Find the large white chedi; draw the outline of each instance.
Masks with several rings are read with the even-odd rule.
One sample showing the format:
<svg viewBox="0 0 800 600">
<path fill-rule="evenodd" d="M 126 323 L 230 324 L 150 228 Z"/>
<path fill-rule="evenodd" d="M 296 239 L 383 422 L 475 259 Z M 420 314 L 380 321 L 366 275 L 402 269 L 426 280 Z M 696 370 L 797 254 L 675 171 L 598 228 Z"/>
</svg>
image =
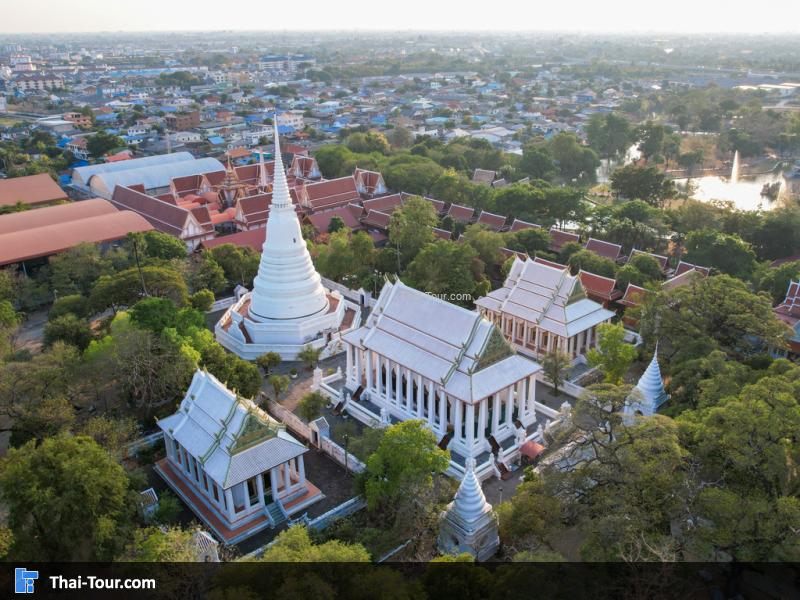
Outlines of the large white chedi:
<svg viewBox="0 0 800 600">
<path fill-rule="evenodd" d="M 346 300 L 338 291 L 327 290 L 323 285 L 310 257 L 295 207 L 291 199 L 284 169 L 276 129 L 275 134 L 275 165 L 272 198 L 258 273 L 253 282 L 253 290 L 243 295 L 222 317 L 215 327 L 216 338 L 222 345 L 243 358 L 254 359 L 267 352 L 274 351 L 279 353 L 283 359 L 293 360 L 304 346 L 309 345 L 323 350 L 324 357 L 344 350 L 339 335 L 360 325 L 360 307 Z"/>
</svg>

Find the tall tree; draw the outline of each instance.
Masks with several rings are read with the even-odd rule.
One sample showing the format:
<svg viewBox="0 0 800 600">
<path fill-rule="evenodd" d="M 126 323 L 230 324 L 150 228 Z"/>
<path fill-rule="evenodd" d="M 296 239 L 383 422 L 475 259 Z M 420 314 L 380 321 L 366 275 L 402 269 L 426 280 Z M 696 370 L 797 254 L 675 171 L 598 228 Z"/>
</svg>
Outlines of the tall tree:
<svg viewBox="0 0 800 600">
<path fill-rule="evenodd" d="M 9 512 L 9 524 L 14 534 L 13 556 L 20 560 L 70 561 L 75 560 L 109 560 L 115 555 L 125 540 L 132 515 L 128 479 L 122 467 L 89 437 L 63 435 L 45 440 L 38 446 L 32 440 L 20 448 L 10 450 L 0 475 L 0 492 Z"/>
<path fill-rule="evenodd" d="M 587 355 L 590 366 L 597 367 L 604 373 L 606 382 L 617 385 L 621 384 L 624 376 L 637 354 L 636 348 L 632 345 L 625 342 L 625 332 L 622 324 L 603 323 L 597 326 L 597 347 L 590 350 Z"/>
</svg>

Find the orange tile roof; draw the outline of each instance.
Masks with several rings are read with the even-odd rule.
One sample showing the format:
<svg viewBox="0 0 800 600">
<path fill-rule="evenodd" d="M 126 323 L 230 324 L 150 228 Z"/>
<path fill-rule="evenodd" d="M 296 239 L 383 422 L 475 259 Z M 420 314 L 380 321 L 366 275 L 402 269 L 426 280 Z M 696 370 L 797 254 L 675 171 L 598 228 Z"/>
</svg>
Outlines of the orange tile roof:
<svg viewBox="0 0 800 600">
<path fill-rule="evenodd" d="M 13 206 L 20 202 L 27 205 L 33 205 L 44 204 L 67 198 L 67 195 L 47 173 L 4 179 L 0 179 L 0 206 Z"/>
</svg>

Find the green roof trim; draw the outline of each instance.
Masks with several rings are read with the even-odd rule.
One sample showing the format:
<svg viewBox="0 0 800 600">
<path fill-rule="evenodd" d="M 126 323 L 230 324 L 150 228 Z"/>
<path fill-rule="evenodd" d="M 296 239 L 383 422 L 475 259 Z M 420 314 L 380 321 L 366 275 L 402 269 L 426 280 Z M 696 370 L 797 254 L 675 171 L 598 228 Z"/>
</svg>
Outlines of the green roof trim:
<svg viewBox="0 0 800 600">
<path fill-rule="evenodd" d="M 479 357 L 475 370 L 476 372 L 486 368 L 516 353 L 496 326 L 493 326 Z"/>
<path fill-rule="evenodd" d="M 249 448 L 263 441 L 276 437 L 279 429 L 274 423 L 266 422 L 260 418 L 253 412 L 249 412 L 247 416 L 244 420 L 242 426 L 235 436 L 235 441 L 229 449 L 232 454 L 240 452 Z"/>
</svg>

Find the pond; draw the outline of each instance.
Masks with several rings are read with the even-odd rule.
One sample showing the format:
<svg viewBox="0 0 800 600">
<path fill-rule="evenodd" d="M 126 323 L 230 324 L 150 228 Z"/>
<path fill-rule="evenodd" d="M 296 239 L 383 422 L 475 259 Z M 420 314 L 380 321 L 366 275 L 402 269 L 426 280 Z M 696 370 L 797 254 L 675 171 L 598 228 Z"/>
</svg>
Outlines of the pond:
<svg viewBox="0 0 800 600">
<path fill-rule="evenodd" d="M 771 210 L 782 204 L 783 186 L 783 178 L 780 172 L 773 172 L 750 177 L 743 176 L 734 181 L 729 177 L 724 177 L 713 175 L 699 177 L 690 179 L 691 197 L 703 201 L 720 200 L 732 202 L 735 208 L 748 211 L 763 210 Z M 775 200 L 761 194 L 765 184 L 771 185 L 776 183 L 781 184 L 781 190 Z M 675 179 L 675 185 L 682 190 L 686 189 L 687 179 Z"/>
</svg>

